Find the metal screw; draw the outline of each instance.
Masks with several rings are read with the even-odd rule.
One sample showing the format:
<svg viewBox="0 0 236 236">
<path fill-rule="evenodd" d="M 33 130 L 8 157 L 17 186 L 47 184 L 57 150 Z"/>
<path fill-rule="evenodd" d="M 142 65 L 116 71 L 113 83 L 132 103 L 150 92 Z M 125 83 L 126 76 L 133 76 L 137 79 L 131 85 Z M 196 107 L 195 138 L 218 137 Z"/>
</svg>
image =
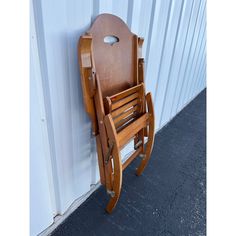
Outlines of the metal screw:
<svg viewBox="0 0 236 236">
<path fill-rule="evenodd" d="M 113 198 L 115 196 L 115 192 L 110 190 L 107 190 L 107 194 L 111 196 Z"/>
<path fill-rule="evenodd" d="M 140 156 L 139 154 L 140 158 L 145 159 L 146 158 L 146 154 L 140 154 Z"/>
</svg>

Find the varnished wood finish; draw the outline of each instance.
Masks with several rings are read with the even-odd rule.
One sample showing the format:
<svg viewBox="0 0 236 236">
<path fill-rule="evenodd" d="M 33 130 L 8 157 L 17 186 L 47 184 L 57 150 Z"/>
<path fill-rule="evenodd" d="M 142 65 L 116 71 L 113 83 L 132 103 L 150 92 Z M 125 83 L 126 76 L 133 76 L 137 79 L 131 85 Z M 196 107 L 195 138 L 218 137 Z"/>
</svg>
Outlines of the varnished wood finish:
<svg viewBox="0 0 236 236">
<path fill-rule="evenodd" d="M 112 190 L 112 164 L 110 160 L 106 164 L 104 158 L 109 149 L 108 143 L 107 140 L 107 133 L 105 128 L 104 119 L 105 114 L 104 110 L 103 101 L 101 93 L 100 84 L 98 77 L 98 75 L 96 75 L 96 80 L 97 90 L 95 96 L 95 102 L 96 110 L 98 121 L 99 130 L 101 139 L 100 137 L 102 147 L 103 155 L 103 161 L 105 169 L 106 183 L 106 187 L 108 190 Z"/>
<path fill-rule="evenodd" d="M 100 135 L 97 135 L 96 138 L 96 142 L 98 157 L 98 161 L 100 176 L 100 181 L 102 185 L 105 185 L 106 184 L 105 177 L 104 161 L 103 160 L 102 148 L 100 139 Z"/>
<path fill-rule="evenodd" d="M 83 95 L 83 99 L 86 111 L 90 117 L 92 122 L 92 126 L 93 132 L 94 135 L 98 134 L 97 120 L 94 103 L 93 97 L 91 96 L 90 89 L 90 85 L 89 78 L 91 78 L 92 74 L 92 51 L 91 53 L 92 37 L 90 36 L 86 35 L 81 37 L 79 41 L 78 52 L 79 56 L 80 72 L 81 80 Z"/>
<path fill-rule="evenodd" d="M 136 173 L 138 176 L 141 175 L 148 162 L 150 158 L 151 153 L 153 148 L 154 138 L 155 132 L 154 134 L 155 126 L 155 121 L 153 105 L 151 93 L 148 93 L 146 96 L 147 103 L 148 107 L 149 121 L 149 128 L 148 137 L 148 141 L 146 145 L 145 156 L 142 161 L 136 172 Z"/>
<path fill-rule="evenodd" d="M 80 38 L 78 52 L 80 68 L 82 88 L 85 108 L 92 122 L 92 130 L 96 138 L 100 176 L 100 180 L 111 197 L 106 209 L 107 213 L 111 213 L 118 201 L 121 192 L 122 180 L 122 171 L 138 156 L 142 153 L 143 159 L 136 172 L 139 176 L 146 166 L 150 157 L 154 140 L 154 114 L 151 94 L 145 95 L 144 76 L 144 61 L 142 57 L 142 49 L 143 39 L 138 37 L 130 31 L 125 23 L 118 17 L 108 14 L 103 14 L 98 16 L 87 33 Z M 127 143 L 134 138 L 135 151 L 122 165 L 120 153 L 121 148 Z M 148 136 L 148 141 L 145 149 L 144 140 L 144 135 Z M 113 40 L 109 45 L 108 40 L 111 35 Z"/>
<path fill-rule="evenodd" d="M 143 87 L 143 84 L 138 84 L 138 85 L 126 90 L 116 94 L 114 94 L 111 96 L 110 97 L 110 98 L 112 102 L 116 102 L 116 101 L 132 94 L 140 90 L 141 87 Z"/>
<path fill-rule="evenodd" d="M 117 136 L 116 132 L 115 127 L 110 114 L 107 114 L 105 118 L 105 124 L 107 128 L 108 137 L 110 141 L 114 143 L 114 146 L 112 152 L 114 167 L 114 179 L 113 186 L 114 196 L 112 196 L 106 208 L 107 212 L 110 214 L 117 203 L 117 202 L 119 198 L 121 189 L 122 181 L 122 165 L 121 161 L 120 152 L 117 141 Z"/>
<path fill-rule="evenodd" d="M 131 117 L 129 116 L 134 115 L 135 117 L 135 113 L 138 109 L 138 105 L 136 105 L 134 106 L 120 114 L 120 115 L 115 117 L 114 120 L 114 121 L 117 127 L 118 126 L 119 126 L 123 124 L 122 121 L 126 118 Z"/>
<path fill-rule="evenodd" d="M 128 110 L 129 109 L 130 109 L 135 106 L 138 105 L 138 100 L 136 99 L 132 101 L 119 108 L 114 111 L 111 112 L 112 117 L 114 118 L 120 115 L 124 112 Z"/>
<path fill-rule="evenodd" d="M 129 96 L 124 98 L 117 102 L 112 104 L 111 106 L 111 110 L 114 110 L 133 100 L 138 98 L 139 96 L 139 94 L 137 93 L 133 93 L 135 94 L 129 95 Z"/>
<path fill-rule="evenodd" d="M 147 122 L 149 114 L 147 113 L 146 113 L 139 118 L 133 122 L 128 126 L 124 129 L 118 133 L 118 143 L 120 148 L 121 148 L 136 134 L 143 128 L 147 126 Z"/>
<path fill-rule="evenodd" d="M 93 40 L 92 48 L 96 71 L 100 77 L 101 90 L 103 97 L 110 96 L 114 94 L 125 90 L 137 84 L 137 71 L 134 69 L 138 66 L 133 62 L 138 59 L 135 56 L 135 45 L 137 40 L 137 36 L 132 33 L 124 22 L 119 18 L 115 16 L 108 14 L 103 14 L 98 16 L 89 30 L 88 33 L 92 36 Z M 120 41 L 112 45 L 112 46 L 104 42 L 104 36 L 116 36 Z"/>
</svg>

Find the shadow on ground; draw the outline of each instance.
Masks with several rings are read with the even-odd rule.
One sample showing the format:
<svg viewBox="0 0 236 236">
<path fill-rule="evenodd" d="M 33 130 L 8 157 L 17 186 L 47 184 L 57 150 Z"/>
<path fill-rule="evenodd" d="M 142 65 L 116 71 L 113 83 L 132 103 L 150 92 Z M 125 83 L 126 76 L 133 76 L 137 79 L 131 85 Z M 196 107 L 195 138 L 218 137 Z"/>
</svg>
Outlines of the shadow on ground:
<svg viewBox="0 0 236 236">
<path fill-rule="evenodd" d="M 151 159 L 142 176 L 138 177 L 135 174 L 135 168 L 138 166 L 137 159 L 125 170 L 121 197 L 113 213 L 109 215 L 104 211 L 108 198 L 103 187 L 99 188 L 96 192 L 61 224 L 52 234 L 54 236 L 60 236 L 97 235 L 101 236 L 130 235 L 187 236 L 201 236 L 206 235 L 206 89 L 182 111 L 166 126 L 156 135 L 154 148 Z"/>
</svg>

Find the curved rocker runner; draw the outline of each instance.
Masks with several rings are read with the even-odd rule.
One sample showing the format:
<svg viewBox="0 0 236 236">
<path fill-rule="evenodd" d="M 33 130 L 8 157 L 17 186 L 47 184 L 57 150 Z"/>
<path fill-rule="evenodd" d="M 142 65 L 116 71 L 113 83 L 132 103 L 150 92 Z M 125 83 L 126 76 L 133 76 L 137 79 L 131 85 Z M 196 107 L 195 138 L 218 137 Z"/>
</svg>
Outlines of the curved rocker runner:
<svg viewBox="0 0 236 236">
<path fill-rule="evenodd" d="M 144 60 L 141 55 L 143 39 L 132 33 L 124 22 L 119 18 L 110 14 L 103 14 L 98 16 L 86 34 L 80 37 L 78 51 L 79 60 L 84 103 L 86 110 L 92 121 L 92 130 L 93 134 L 96 138 L 99 168 L 100 174 L 100 181 L 105 187 L 110 196 L 110 200 L 106 208 L 107 212 L 111 213 L 118 201 L 121 192 L 123 171 L 138 155 L 142 160 L 136 172 L 137 176 L 141 175 L 149 160 L 152 151 L 154 139 L 154 113 L 151 93 L 145 94 L 144 75 Z M 122 164 L 120 152 L 123 147 L 134 139 L 134 153 Z M 143 141 L 146 136 L 148 139 L 146 145 Z"/>
</svg>

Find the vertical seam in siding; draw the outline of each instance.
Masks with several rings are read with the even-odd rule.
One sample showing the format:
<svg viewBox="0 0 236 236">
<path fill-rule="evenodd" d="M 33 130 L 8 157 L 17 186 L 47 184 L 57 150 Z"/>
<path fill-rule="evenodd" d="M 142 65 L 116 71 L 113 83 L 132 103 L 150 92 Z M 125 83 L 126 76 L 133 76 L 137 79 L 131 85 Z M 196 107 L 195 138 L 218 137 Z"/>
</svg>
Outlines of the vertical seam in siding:
<svg viewBox="0 0 236 236">
<path fill-rule="evenodd" d="M 187 30 L 184 41 L 184 45 L 181 56 L 180 63 L 177 76 L 177 82 L 175 87 L 173 99 L 171 109 L 170 116 L 172 116 L 174 107 L 173 108 L 175 98 L 177 97 L 175 96 L 178 96 L 176 92 L 177 92 L 177 89 L 180 82 L 179 80 L 180 76 L 180 73 L 182 66 L 184 55 L 184 54 L 186 47 L 187 38 L 190 26 L 190 24 L 193 12 L 194 0 L 192 2 L 190 15 L 188 21 L 188 25 Z"/>
<path fill-rule="evenodd" d="M 95 20 L 96 17 L 99 13 L 99 1 L 95 0 L 93 0 L 93 13 L 91 17 L 92 21 Z"/>
<path fill-rule="evenodd" d="M 127 19 L 127 24 L 131 30 L 132 23 L 132 19 L 133 9 L 134 5 L 133 7 L 134 3 L 134 0 L 129 0 L 128 3 Z"/>
<path fill-rule="evenodd" d="M 161 126 L 162 120 L 163 112 L 166 102 L 167 91 L 169 83 L 171 70 L 172 70 L 173 60 L 176 48 L 176 44 L 179 32 L 180 23 L 182 19 L 183 8 L 185 0 L 182 0 L 182 3 L 179 17 L 178 22 L 175 38 L 174 43 L 174 47 L 172 51 L 171 60 L 169 69 L 167 77 L 167 81 L 164 94 L 163 104 L 160 116 L 159 127 Z"/>
<path fill-rule="evenodd" d="M 45 35 L 44 31 L 42 15 L 42 9 L 41 2 L 34 0 L 32 1 L 35 20 L 35 27 L 37 39 L 38 51 L 39 56 L 40 60 L 40 66 L 42 83 L 43 87 L 44 101 L 46 113 L 47 126 L 48 130 L 48 137 L 50 145 L 51 168 L 52 170 L 54 190 L 55 196 L 52 196 L 56 208 L 54 213 L 55 215 L 59 213 L 61 209 L 60 189 L 59 188 L 58 176 L 56 156 L 55 146 L 54 133 L 54 129 L 53 125 L 51 105 L 50 96 L 50 87 L 48 83 L 48 70 L 46 60 L 46 55 L 45 42 L 44 35 Z"/>
<path fill-rule="evenodd" d="M 163 42 L 161 50 L 161 55 L 159 68 L 157 76 L 156 86 L 155 90 L 154 99 L 154 107 L 156 103 L 158 84 L 158 83 L 160 75 L 160 72 L 162 68 L 162 64 L 163 64 L 162 62 L 163 58 L 164 50 L 166 42 L 166 38 L 167 32 L 169 26 L 170 14 L 173 1 L 171 0 L 169 4 L 168 9 L 167 20 L 165 25 L 166 25 L 165 29 Z"/>
<path fill-rule="evenodd" d="M 204 69 L 206 65 L 205 61 L 206 63 L 205 53 L 204 51 L 203 56 L 203 62 L 202 67 L 200 71 L 200 74 L 198 75 L 201 75 L 205 69 Z M 199 77 L 197 85 L 197 89 L 201 89 L 199 87 L 203 78 L 200 76 Z"/>
<path fill-rule="evenodd" d="M 195 21 L 193 34 L 192 37 L 190 45 L 190 47 L 187 58 L 187 65 L 185 67 L 183 78 L 182 84 L 180 92 L 178 99 L 178 101 L 177 105 L 176 110 L 175 112 L 179 111 L 180 101 L 183 95 L 182 91 L 186 81 L 186 73 L 189 61 L 190 51 L 191 53 L 192 44 L 194 37 L 197 23 L 200 10 L 201 4 L 199 4 L 197 12 L 197 16 Z"/>
<path fill-rule="evenodd" d="M 184 104 L 188 99 L 189 94 L 189 90 L 190 88 L 188 87 L 191 86 L 190 80 L 192 83 L 192 78 L 191 76 L 190 78 L 193 67 L 193 63 L 195 58 L 197 54 L 197 52 L 196 52 L 199 42 L 200 35 L 202 27 L 204 16 L 205 8 L 206 4 L 205 6 L 204 4 L 203 15 L 201 19 L 200 27 L 197 38 L 197 42 L 196 42 L 193 55 L 193 59 L 191 60 L 191 64 L 190 69 L 188 74 L 188 78 L 186 88 L 184 94 L 186 95 L 184 101 L 183 100 Z M 201 39 L 200 43 L 202 43 L 202 40 L 204 36 L 205 31 L 204 33 L 203 31 L 202 39 Z M 190 82 L 190 85 L 189 84 Z"/>
<path fill-rule="evenodd" d="M 205 36 L 205 29 L 206 29 L 204 26 L 204 30 L 200 45 L 199 52 L 198 50 L 197 60 L 195 64 L 194 71 L 192 72 L 192 76 L 193 80 L 188 92 L 188 96 L 191 98 L 192 97 L 192 93 L 195 87 L 196 78 L 196 74 L 195 73 L 199 64 L 200 59 L 198 58 L 202 58 L 200 56 L 202 49 L 203 43 Z"/>
<path fill-rule="evenodd" d="M 145 54 L 145 62 L 146 60 L 145 65 L 146 65 L 145 68 L 145 73 L 146 75 L 146 71 L 148 63 L 148 62 L 150 51 L 151 36 L 153 31 L 153 26 L 155 13 L 156 5 L 156 0 L 153 0 L 152 3 L 151 15 L 150 17 L 149 28 L 147 42 L 147 46 Z"/>
</svg>

